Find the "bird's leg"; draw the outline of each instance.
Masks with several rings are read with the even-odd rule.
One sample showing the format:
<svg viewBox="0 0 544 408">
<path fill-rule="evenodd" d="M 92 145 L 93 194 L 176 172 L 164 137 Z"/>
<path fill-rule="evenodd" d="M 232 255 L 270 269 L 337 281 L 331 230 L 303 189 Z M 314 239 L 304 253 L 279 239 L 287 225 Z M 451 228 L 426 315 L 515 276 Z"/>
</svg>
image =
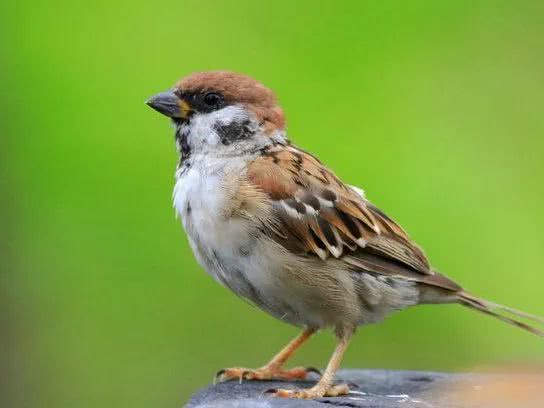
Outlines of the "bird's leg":
<svg viewBox="0 0 544 408">
<path fill-rule="evenodd" d="M 339 367 L 341 361 L 350 341 L 352 332 L 340 335 L 336 348 L 328 364 L 326 369 L 318 383 L 313 387 L 305 389 L 278 389 L 270 390 L 267 392 L 278 397 L 297 398 L 302 398 L 307 399 L 318 398 L 326 396 L 335 396 L 344 395 L 349 393 L 349 387 L 345 384 L 333 385 L 334 376 Z"/>
<path fill-rule="evenodd" d="M 299 367 L 287 370 L 281 369 L 285 363 L 303 343 L 305 343 L 317 330 L 308 328 L 288 344 L 265 365 L 257 369 L 250 369 L 237 367 L 222 369 L 217 373 L 216 377 L 221 381 L 235 378 L 240 380 L 244 379 L 253 380 L 265 380 L 274 378 L 281 379 L 305 379 L 310 372 L 315 372 L 319 374 L 318 369 Z"/>
</svg>

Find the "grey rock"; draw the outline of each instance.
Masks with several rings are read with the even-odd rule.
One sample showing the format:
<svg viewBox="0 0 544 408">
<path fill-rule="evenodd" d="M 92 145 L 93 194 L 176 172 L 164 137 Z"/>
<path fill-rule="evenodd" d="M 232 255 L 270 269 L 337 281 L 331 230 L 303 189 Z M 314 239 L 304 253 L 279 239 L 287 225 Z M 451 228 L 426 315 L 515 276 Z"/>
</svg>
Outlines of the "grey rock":
<svg viewBox="0 0 544 408">
<path fill-rule="evenodd" d="M 293 407 L 345 407 L 390 408 L 394 407 L 411 408 L 460 408 L 458 395 L 468 389 L 478 389 L 486 376 L 475 374 L 459 374 L 413 371 L 363 370 L 340 370 L 337 376 L 337 382 L 348 382 L 352 391 L 348 396 L 310 400 L 285 399 L 264 395 L 265 391 L 274 388 L 290 388 L 311 386 L 316 382 L 308 381 L 285 382 L 279 381 L 245 381 L 241 383 L 233 380 L 208 387 L 197 392 L 186 405 L 190 408 L 241 408 L 254 407 L 258 408 Z"/>
</svg>

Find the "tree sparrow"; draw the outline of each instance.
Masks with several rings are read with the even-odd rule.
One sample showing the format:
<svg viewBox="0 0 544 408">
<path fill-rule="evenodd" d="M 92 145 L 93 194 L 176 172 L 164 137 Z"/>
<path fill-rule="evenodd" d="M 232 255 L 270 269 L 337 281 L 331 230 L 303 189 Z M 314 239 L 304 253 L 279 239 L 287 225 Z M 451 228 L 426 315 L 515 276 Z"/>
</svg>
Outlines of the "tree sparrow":
<svg viewBox="0 0 544 408">
<path fill-rule="evenodd" d="M 284 115 L 272 91 L 248 76 L 224 71 L 212 71 L 193 74 L 181 80 L 174 88 L 148 99 L 149 106 L 172 119 L 175 129 L 175 141 L 180 154 L 173 197 L 175 209 L 180 217 L 196 259 L 211 276 L 238 295 L 281 320 L 303 328 L 303 332 L 265 365 L 259 369 L 229 368 L 217 373 L 223 379 L 304 379 L 310 370 L 302 368 L 282 369 L 286 360 L 319 329 L 333 328 L 339 342 L 318 384 L 308 389 L 277 389 L 272 392 L 281 397 L 312 398 L 345 394 L 350 392 L 346 384 L 334 385 L 333 380 L 349 341 L 358 326 L 381 321 L 388 314 L 414 305 L 457 303 L 544 337 L 544 332 L 517 319 L 527 318 L 543 324 L 543 319 L 472 296 L 456 283 L 432 268 L 424 253 L 399 225 L 367 200 L 362 190 L 344 183 L 314 156 L 291 143 L 286 135 Z"/>
</svg>

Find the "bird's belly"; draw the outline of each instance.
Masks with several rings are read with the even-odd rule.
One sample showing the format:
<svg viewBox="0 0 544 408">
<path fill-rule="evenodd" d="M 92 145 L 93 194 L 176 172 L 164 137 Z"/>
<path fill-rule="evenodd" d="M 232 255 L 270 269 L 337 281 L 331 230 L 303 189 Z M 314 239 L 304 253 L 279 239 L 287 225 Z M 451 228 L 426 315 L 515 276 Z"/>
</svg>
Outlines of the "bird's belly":
<svg viewBox="0 0 544 408">
<path fill-rule="evenodd" d="M 204 260 L 203 265 L 217 280 L 237 294 L 280 320 L 299 326 L 309 326 L 318 328 L 336 325 L 339 314 L 332 312 L 334 308 L 328 307 L 328 295 L 321 287 L 313 286 L 304 281 L 293 279 L 291 272 L 292 259 L 276 244 L 266 238 L 256 236 L 246 240 L 232 240 L 237 250 L 218 248 L 211 250 L 201 247 L 197 244 L 193 246 Z"/>
<path fill-rule="evenodd" d="M 288 279 L 281 279 L 285 272 L 281 261 L 283 257 L 280 253 L 274 254 L 274 247 L 263 238 L 246 233 L 239 232 L 239 225 L 234 227 L 228 223 L 214 227 L 213 231 L 220 229 L 224 232 L 213 237 L 209 237 L 209 230 L 194 228 L 193 232 L 188 234 L 190 243 L 196 258 L 205 270 L 220 283 L 241 297 L 278 318 L 297 325 L 303 325 L 300 316 L 307 316 L 306 311 L 298 308 L 295 301 L 298 297 L 290 292 L 292 288 L 284 286 Z M 234 229 L 238 231 L 230 234 Z"/>
<path fill-rule="evenodd" d="M 177 182 L 174 191 L 174 205 L 189 239 L 195 257 L 208 274 L 239 295 L 249 299 L 254 303 L 258 303 L 255 286 L 263 287 L 267 279 L 260 279 L 259 271 L 271 269 L 255 250 L 258 243 L 256 232 L 256 225 L 252 225 L 247 219 L 229 216 L 228 203 L 236 191 L 236 186 L 230 186 L 221 171 L 211 173 L 201 168 L 189 169 Z M 260 266 L 255 264 L 261 260 Z"/>
</svg>

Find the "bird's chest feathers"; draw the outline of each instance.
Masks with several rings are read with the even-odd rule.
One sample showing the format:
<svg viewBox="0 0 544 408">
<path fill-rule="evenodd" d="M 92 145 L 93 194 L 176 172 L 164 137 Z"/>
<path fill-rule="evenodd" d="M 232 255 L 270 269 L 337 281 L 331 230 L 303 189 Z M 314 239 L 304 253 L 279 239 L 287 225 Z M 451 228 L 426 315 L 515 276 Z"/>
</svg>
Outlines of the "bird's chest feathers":
<svg viewBox="0 0 544 408">
<path fill-rule="evenodd" d="M 232 205 L 233 199 L 239 187 L 239 181 L 244 171 L 243 166 L 226 164 L 220 160 L 209 159 L 188 167 L 178 178 L 174 191 L 174 206 L 181 219 L 194 251 L 220 254 L 224 257 L 234 256 L 239 250 L 244 241 L 249 239 L 249 228 L 247 220 L 232 216 L 233 210 Z"/>
</svg>

